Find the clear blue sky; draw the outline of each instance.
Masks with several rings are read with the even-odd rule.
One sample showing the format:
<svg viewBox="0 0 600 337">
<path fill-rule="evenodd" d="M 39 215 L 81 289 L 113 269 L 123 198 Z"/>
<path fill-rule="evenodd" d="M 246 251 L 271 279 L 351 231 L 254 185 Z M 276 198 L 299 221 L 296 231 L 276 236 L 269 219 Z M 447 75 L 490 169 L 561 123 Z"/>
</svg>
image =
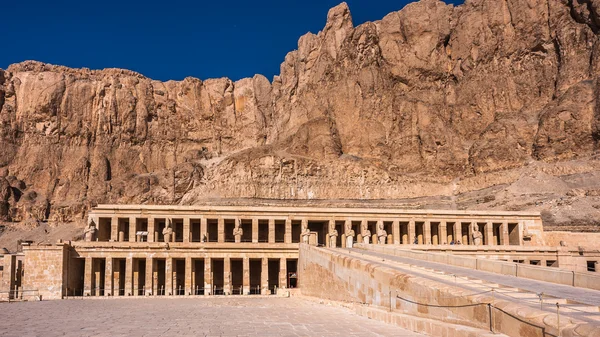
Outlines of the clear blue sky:
<svg viewBox="0 0 600 337">
<path fill-rule="evenodd" d="M 230 77 L 234 80 L 260 73 L 270 79 L 279 73 L 279 66 L 288 52 L 297 48 L 298 38 L 308 32 L 316 33 L 324 27 L 328 9 L 338 4 L 343 0 L 269 0 L 189 1 L 179 0 L 157 1 L 153 0 L 141 1 L 114 0 L 96 1 L 81 0 L 51 1 L 45 0 L 17 1 L 2 2 L 2 50 L 0 54 L 0 68 L 5 68 L 10 64 L 27 60 L 34 60 L 73 67 L 85 67 L 96 69 L 111 67 L 130 69 L 157 80 L 180 80 L 188 76 L 200 78 Z M 379 20 L 388 13 L 403 8 L 411 0 L 347 0 L 355 25 L 368 21 Z M 446 0 L 447 3 L 460 4 L 463 0 Z"/>
</svg>

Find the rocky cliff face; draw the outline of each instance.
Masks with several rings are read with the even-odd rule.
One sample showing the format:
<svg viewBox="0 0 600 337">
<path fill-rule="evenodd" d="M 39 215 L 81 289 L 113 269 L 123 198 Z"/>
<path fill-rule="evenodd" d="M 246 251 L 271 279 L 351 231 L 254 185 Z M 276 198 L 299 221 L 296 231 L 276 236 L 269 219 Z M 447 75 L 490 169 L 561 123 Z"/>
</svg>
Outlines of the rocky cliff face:
<svg viewBox="0 0 600 337">
<path fill-rule="evenodd" d="M 194 203 L 225 198 L 253 198 L 299 200 L 395 200 L 394 206 L 517 209 L 542 209 L 550 223 L 595 225 L 600 204 L 600 165 L 595 156 L 600 140 L 600 81 L 600 0 L 469 0 L 457 8 L 436 0 L 421 0 L 379 20 L 354 27 L 346 3 L 329 10 L 324 30 L 300 37 L 298 49 L 288 54 L 273 82 L 260 75 L 234 82 L 226 78 L 159 82 L 130 71 L 74 69 L 27 61 L 0 71 L 0 215 L 1 221 L 55 224 L 82 220 L 88 207 L 98 203 Z"/>
</svg>

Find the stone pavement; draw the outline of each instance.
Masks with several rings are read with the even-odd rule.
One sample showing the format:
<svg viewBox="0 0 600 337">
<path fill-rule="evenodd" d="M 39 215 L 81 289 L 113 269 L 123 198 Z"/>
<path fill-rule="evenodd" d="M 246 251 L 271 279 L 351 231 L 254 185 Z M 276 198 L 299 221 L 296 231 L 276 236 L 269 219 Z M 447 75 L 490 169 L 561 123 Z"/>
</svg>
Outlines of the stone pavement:
<svg viewBox="0 0 600 337">
<path fill-rule="evenodd" d="M 384 323 L 359 316 L 348 309 L 320 304 L 296 298 L 234 297 L 212 297 L 214 298 L 150 299 L 62 300 L 54 301 L 7 303 L 0 304 L 0 336 L 192 336 L 423 336 Z"/>
</svg>

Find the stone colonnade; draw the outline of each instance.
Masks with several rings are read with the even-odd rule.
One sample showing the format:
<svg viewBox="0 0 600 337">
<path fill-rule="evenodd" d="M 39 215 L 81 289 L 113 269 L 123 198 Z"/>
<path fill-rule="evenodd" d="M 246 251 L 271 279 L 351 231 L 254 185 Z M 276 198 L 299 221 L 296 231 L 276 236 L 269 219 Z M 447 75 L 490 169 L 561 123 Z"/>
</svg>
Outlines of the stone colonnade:
<svg viewBox="0 0 600 337">
<path fill-rule="evenodd" d="M 275 293 L 279 288 L 296 287 L 295 278 L 298 258 L 267 258 L 203 257 L 199 258 L 187 256 L 175 257 L 169 256 L 153 257 L 149 254 L 145 257 L 85 257 L 82 292 L 75 288 L 66 290 L 68 294 L 79 296 L 147 296 L 244 295 L 266 295 Z"/>
<path fill-rule="evenodd" d="M 347 247 L 347 237 L 351 236 L 353 242 L 366 242 L 370 243 L 405 244 L 424 244 L 441 245 L 445 244 L 482 245 L 523 245 L 523 221 L 511 221 L 504 219 L 491 220 L 469 219 L 442 219 L 413 218 L 391 219 L 363 218 L 329 219 L 290 217 L 251 217 L 201 216 L 197 217 L 170 215 L 147 217 L 132 216 L 126 217 L 116 215 L 111 217 L 91 216 L 90 221 L 97 227 L 93 235 L 86 235 L 86 241 L 139 242 L 164 242 L 203 243 L 211 242 L 220 243 L 230 242 L 275 243 L 295 243 L 304 242 L 302 237 L 307 236 L 306 242 L 334 247 Z"/>
</svg>

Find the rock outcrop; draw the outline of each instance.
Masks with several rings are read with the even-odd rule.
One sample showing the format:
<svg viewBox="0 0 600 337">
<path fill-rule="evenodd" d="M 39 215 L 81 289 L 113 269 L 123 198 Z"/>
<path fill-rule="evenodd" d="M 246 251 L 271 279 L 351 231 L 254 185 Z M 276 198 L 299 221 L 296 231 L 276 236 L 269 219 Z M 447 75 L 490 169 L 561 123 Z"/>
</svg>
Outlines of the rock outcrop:
<svg viewBox="0 0 600 337">
<path fill-rule="evenodd" d="M 583 213 L 556 202 L 569 199 L 566 191 L 581 185 L 591 191 L 600 190 L 597 154 L 600 138 L 600 38 L 600 0 L 468 0 L 457 8 L 437 0 L 421 0 L 379 20 L 354 27 L 346 3 L 331 9 L 324 29 L 317 34 L 308 33 L 299 39 L 298 49 L 288 54 L 273 82 L 260 75 L 234 82 L 226 78 L 159 82 L 132 71 L 75 69 L 29 61 L 9 66 L 0 78 L 0 221 L 81 222 L 88 208 L 98 203 L 193 204 L 207 199 L 244 198 L 299 200 L 399 200 L 397 204 L 418 206 L 535 209 L 545 211 L 549 221 L 595 225 L 593 212 L 598 212 L 598 194 L 575 194 L 587 205 Z M 540 196 L 534 188 L 512 195 L 508 186 L 543 173 L 565 182 L 563 190 Z M 489 194 L 461 204 L 459 200 L 470 193 Z M 517 196 L 524 198 L 519 205 L 510 205 Z"/>
</svg>

